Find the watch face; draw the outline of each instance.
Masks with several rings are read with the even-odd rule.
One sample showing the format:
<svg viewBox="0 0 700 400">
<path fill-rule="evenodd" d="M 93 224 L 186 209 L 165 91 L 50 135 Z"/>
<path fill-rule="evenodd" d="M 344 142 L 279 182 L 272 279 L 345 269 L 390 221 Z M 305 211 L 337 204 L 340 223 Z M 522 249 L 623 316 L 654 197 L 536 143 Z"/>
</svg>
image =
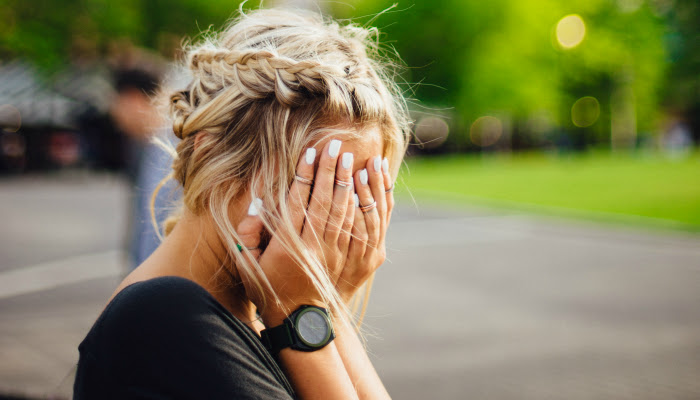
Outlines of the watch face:
<svg viewBox="0 0 700 400">
<path fill-rule="evenodd" d="M 306 344 L 310 346 L 318 346 L 324 344 L 330 336 L 330 326 L 324 314 L 319 310 L 308 308 L 301 313 L 297 318 L 296 325 L 296 329 L 301 340 Z"/>
</svg>

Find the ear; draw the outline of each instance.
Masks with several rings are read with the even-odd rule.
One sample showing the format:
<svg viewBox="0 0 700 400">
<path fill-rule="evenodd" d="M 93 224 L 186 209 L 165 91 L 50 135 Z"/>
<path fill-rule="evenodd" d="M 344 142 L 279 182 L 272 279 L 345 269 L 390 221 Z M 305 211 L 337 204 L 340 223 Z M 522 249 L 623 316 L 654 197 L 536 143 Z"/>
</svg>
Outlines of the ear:
<svg viewBox="0 0 700 400">
<path fill-rule="evenodd" d="M 208 134 L 206 131 L 200 131 L 195 134 L 194 142 L 194 146 L 195 152 L 199 146 L 201 142 Z"/>
</svg>

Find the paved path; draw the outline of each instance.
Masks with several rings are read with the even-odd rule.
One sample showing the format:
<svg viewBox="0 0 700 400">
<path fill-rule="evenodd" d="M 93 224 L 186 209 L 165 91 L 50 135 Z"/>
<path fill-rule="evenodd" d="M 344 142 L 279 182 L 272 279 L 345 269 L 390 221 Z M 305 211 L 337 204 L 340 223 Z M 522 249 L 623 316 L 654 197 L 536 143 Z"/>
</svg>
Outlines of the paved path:
<svg viewBox="0 0 700 400">
<path fill-rule="evenodd" d="M 434 206 L 404 204 L 397 211 L 389 237 L 388 261 L 377 276 L 366 322 L 374 362 L 390 392 L 396 399 L 700 399 L 700 240 L 699 236 L 635 232 L 496 212 L 443 210 Z M 119 248 L 126 206 L 125 184 L 110 177 L 82 176 L 0 181 L 0 351 L 0 392 L 39 396 L 51 393 L 69 394 L 77 347 L 120 278 L 122 258 Z"/>
</svg>

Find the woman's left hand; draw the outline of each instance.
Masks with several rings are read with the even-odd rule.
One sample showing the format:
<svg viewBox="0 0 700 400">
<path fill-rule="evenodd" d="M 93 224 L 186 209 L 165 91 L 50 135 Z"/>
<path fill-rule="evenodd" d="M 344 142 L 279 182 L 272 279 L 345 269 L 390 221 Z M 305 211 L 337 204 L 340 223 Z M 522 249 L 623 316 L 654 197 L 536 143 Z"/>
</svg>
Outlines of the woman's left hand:
<svg viewBox="0 0 700 400">
<path fill-rule="evenodd" d="M 386 256 L 385 238 L 394 205 L 393 190 L 393 182 L 388 170 L 388 161 L 377 156 L 369 159 L 365 169 L 358 171 L 354 174 L 355 189 L 359 200 L 359 205 L 354 214 L 354 221 L 352 225 L 352 236 L 345 265 L 336 283 L 336 287 L 343 301 L 347 304 L 358 290 L 385 260 Z M 368 209 L 375 201 L 376 207 Z"/>
</svg>

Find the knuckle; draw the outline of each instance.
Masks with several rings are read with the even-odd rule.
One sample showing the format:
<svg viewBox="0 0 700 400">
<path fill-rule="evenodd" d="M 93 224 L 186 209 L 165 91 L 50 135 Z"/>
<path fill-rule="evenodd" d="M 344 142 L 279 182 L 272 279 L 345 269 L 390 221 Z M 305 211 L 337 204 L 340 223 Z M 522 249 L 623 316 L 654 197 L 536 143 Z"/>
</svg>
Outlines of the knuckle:
<svg viewBox="0 0 700 400">
<path fill-rule="evenodd" d="M 360 266 L 356 272 L 358 276 L 358 280 L 365 281 L 375 270 L 370 263 L 364 263 L 361 268 Z"/>
<path fill-rule="evenodd" d="M 321 167 L 325 172 L 331 175 L 335 175 L 336 170 L 336 166 L 329 161 L 328 161 L 324 163 L 323 164 Z"/>
<path fill-rule="evenodd" d="M 385 262 L 386 258 L 386 249 L 384 248 L 380 248 L 379 250 L 378 248 L 376 255 L 377 267 L 378 267 Z"/>
</svg>

